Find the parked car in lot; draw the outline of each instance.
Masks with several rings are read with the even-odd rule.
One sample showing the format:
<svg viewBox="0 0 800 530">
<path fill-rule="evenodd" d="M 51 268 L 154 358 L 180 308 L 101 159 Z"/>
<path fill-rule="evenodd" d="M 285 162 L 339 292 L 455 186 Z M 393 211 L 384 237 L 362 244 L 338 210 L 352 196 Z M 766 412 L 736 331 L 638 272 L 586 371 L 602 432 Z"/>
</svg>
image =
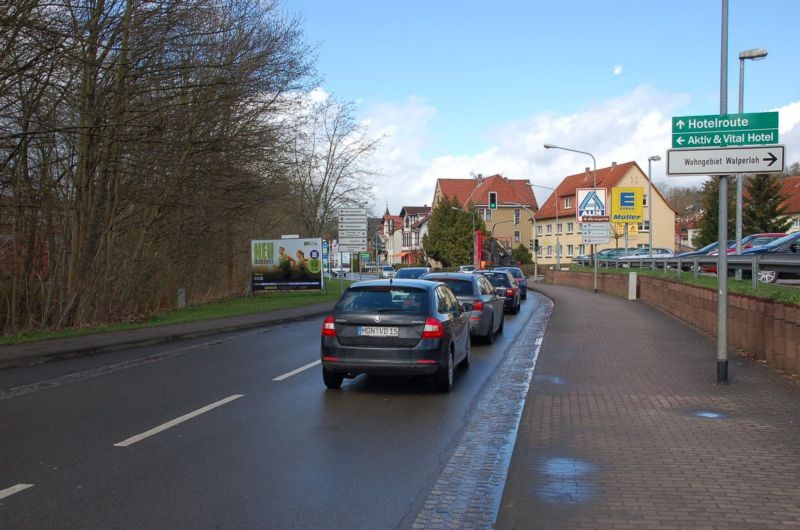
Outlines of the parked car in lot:
<svg viewBox="0 0 800 530">
<path fill-rule="evenodd" d="M 517 267 L 505 266 L 496 267 L 492 270 L 505 270 L 510 272 L 515 280 L 519 286 L 521 291 L 521 299 L 524 300 L 527 298 L 527 281 L 526 277 L 521 268 Z"/>
<path fill-rule="evenodd" d="M 424 274 L 430 272 L 430 267 L 405 267 L 407 268 L 402 268 L 396 271 L 394 278 L 399 279 L 414 279 L 418 278 Z"/>
<path fill-rule="evenodd" d="M 476 269 L 477 268 L 473 265 L 460 265 L 458 271 L 461 272 L 470 273 L 475 271 Z"/>
<path fill-rule="evenodd" d="M 780 254 L 786 254 L 800 257 L 800 232 L 794 232 L 783 237 L 772 241 L 763 245 L 742 251 L 741 255 L 756 255 L 758 254 L 766 256 Z M 800 274 L 788 272 L 781 272 L 760 266 L 758 273 L 758 280 L 764 283 L 775 283 L 779 279 L 799 278 Z"/>
<path fill-rule="evenodd" d="M 450 288 L 444 283 L 421 280 L 400 280 L 392 279 L 360 282 L 352 284 L 346 289 L 330 314 L 323 320 L 321 336 L 321 358 L 323 381 L 328 388 L 339 389 L 344 378 L 352 378 L 362 373 L 382 375 L 420 375 L 433 376 L 439 389 L 448 393 L 453 387 L 455 367 L 459 363 L 467 369 L 470 363 L 470 308 L 462 306 Z"/>
<path fill-rule="evenodd" d="M 679 258 L 682 260 L 681 269 L 686 271 L 690 270 L 694 270 L 694 266 L 691 261 L 695 258 L 699 258 L 706 257 L 711 252 L 718 248 L 718 242 L 714 242 L 694 251 L 689 251 L 675 255 L 675 258 Z M 697 267 L 698 272 L 702 269 L 701 265 Z M 727 241 L 729 245 L 732 241 Z"/>
<path fill-rule="evenodd" d="M 379 278 L 384 279 L 393 278 L 396 272 L 394 268 L 390 265 L 384 265 L 380 266 L 378 274 Z"/>
<path fill-rule="evenodd" d="M 498 270 L 482 270 L 477 273 L 484 275 L 494 287 L 497 294 L 503 298 L 504 304 L 504 311 L 512 313 L 519 313 L 521 301 L 520 289 L 510 272 Z"/>
<path fill-rule="evenodd" d="M 443 282 L 449 286 L 461 303 L 467 307 L 471 305 L 470 318 L 472 336 L 481 338 L 486 342 L 490 344 L 494 342 L 495 334 L 502 333 L 504 326 L 504 301 L 495 291 L 494 287 L 487 278 L 480 274 L 464 273 L 452 273 L 430 273 L 423 275 L 420 279 Z"/>
<path fill-rule="evenodd" d="M 621 256 L 633 253 L 637 248 L 609 248 L 601 250 L 596 253 L 597 259 L 601 261 L 614 259 Z M 582 261 L 591 260 L 592 255 L 580 255 L 575 258 L 575 261 Z"/>
<path fill-rule="evenodd" d="M 343 264 L 341 265 L 336 265 L 332 267 L 331 272 L 331 277 L 336 278 L 346 278 L 348 273 L 350 272 L 350 264 Z"/>
<path fill-rule="evenodd" d="M 648 247 L 641 247 L 628 254 L 619 256 L 613 259 L 620 261 L 625 261 L 638 260 L 651 257 L 656 258 L 671 258 L 675 256 L 675 254 L 673 250 L 666 248 L 658 247 L 654 247 L 651 249 Z"/>
<path fill-rule="evenodd" d="M 787 235 L 786 233 L 760 233 L 756 234 L 751 234 L 741 239 L 742 251 L 751 248 L 763 245 Z M 703 272 L 713 273 L 717 272 L 717 265 L 704 265 L 702 268 Z M 728 245 L 727 254 L 735 254 L 736 250 L 736 242 L 734 241 Z M 715 248 L 706 255 L 710 256 L 719 256 L 719 248 Z"/>
</svg>

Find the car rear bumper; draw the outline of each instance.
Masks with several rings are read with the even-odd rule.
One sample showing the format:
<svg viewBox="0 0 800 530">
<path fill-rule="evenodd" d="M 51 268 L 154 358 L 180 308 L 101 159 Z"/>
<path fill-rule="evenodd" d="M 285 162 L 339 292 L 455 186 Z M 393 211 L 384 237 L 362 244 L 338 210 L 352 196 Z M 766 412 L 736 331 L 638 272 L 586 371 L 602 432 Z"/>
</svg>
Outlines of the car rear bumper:
<svg viewBox="0 0 800 530">
<path fill-rule="evenodd" d="M 380 348 L 348 346 L 343 346 L 334 340 L 327 339 L 327 345 L 324 340 L 321 350 L 322 367 L 330 372 L 355 375 L 363 373 L 379 375 L 431 375 L 436 373 L 441 367 L 446 365 L 446 347 L 443 340 L 424 340 L 415 348 Z"/>
</svg>

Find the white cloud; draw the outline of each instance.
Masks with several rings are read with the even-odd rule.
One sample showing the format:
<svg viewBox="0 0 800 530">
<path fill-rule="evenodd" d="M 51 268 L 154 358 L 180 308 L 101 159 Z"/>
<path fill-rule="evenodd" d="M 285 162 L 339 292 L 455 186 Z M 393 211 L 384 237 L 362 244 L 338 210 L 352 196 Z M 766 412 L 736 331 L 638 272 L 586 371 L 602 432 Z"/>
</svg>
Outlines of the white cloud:
<svg viewBox="0 0 800 530">
<path fill-rule="evenodd" d="M 441 178 L 467 178 L 472 172 L 487 175 L 499 173 L 514 179 L 530 179 L 533 183 L 553 188 L 568 175 L 582 172 L 585 167 L 593 167 L 589 156 L 561 150 L 545 150 L 542 144 L 549 143 L 590 152 L 595 156 L 598 168 L 607 167 L 613 162 L 635 161 L 646 173 L 648 156 L 660 155 L 663 159 L 652 164 L 653 182 L 677 186 L 700 185 L 707 177 L 666 177 L 666 152 L 671 146 L 671 116 L 681 115 L 681 110 L 689 101 L 686 95 L 659 93 L 646 84 L 620 97 L 601 101 L 571 114 L 563 115 L 541 113 L 485 131 L 476 131 L 476 136 L 492 139 L 492 143 L 479 152 L 459 156 L 451 155 L 426 158 L 423 153 L 436 145 L 428 129 L 437 117 L 436 109 L 425 102 L 413 97 L 397 104 L 385 103 L 368 109 L 370 135 L 390 134 L 372 162 L 385 176 L 378 180 L 374 207 L 382 213 L 387 202 L 391 212 L 396 215 L 403 205 L 431 205 L 436 179 Z M 800 101 L 781 108 L 781 141 L 787 145 L 787 165 L 800 159 Z M 534 191 L 540 204 L 550 195 L 549 190 L 539 189 Z"/>
<path fill-rule="evenodd" d="M 623 68 L 621 65 L 615 65 L 613 69 L 613 73 L 618 76 L 622 74 Z"/>
</svg>

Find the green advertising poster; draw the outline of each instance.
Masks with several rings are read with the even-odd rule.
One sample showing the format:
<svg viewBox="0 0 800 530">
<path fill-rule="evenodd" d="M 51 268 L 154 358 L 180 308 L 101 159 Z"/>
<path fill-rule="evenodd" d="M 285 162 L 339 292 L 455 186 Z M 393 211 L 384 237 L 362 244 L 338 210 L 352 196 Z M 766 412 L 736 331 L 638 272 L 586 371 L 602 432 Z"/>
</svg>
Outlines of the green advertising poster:
<svg viewBox="0 0 800 530">
<path fill-rule="evenodd" d="M 322 241 L 318 239 L 309 239 L 251 240 L 252 291 L 279 290 L 295 290 L 322 289 Z"/>
</svg>

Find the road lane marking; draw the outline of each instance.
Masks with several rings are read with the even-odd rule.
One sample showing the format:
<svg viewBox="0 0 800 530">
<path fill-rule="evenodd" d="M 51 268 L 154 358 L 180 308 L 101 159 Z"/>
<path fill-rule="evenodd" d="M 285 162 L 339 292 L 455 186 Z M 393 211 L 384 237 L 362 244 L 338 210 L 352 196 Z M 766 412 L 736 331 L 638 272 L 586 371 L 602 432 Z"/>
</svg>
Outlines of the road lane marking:
<svg viewBox="0 0 800 530">
<path fill-rule="evenodd" d="M 34 484 L 17 484 L 11 487 L 0 491 L 0 500 L 1 500 L 15 494 L 30 488 L 34 486 Z"/>
<path fill-rule="evenodd" d="M 322 363 L 318 360 L 292 371 L 277 377 L 272 380 L 274 381 L 282 381 L 290 377 Z"/>
<path fill-rule="evenodd" d="M 114 444 L 115 447 L 126 447 L 144 439 L 159 433 L 186 421 L 239 398 L 243 397 L 243 395 L 233 395 L 226 398 L 201 408 L 197 410 L 170 421 L 145 432 L 127 439 L 121 442 Z"/>
</svg>

